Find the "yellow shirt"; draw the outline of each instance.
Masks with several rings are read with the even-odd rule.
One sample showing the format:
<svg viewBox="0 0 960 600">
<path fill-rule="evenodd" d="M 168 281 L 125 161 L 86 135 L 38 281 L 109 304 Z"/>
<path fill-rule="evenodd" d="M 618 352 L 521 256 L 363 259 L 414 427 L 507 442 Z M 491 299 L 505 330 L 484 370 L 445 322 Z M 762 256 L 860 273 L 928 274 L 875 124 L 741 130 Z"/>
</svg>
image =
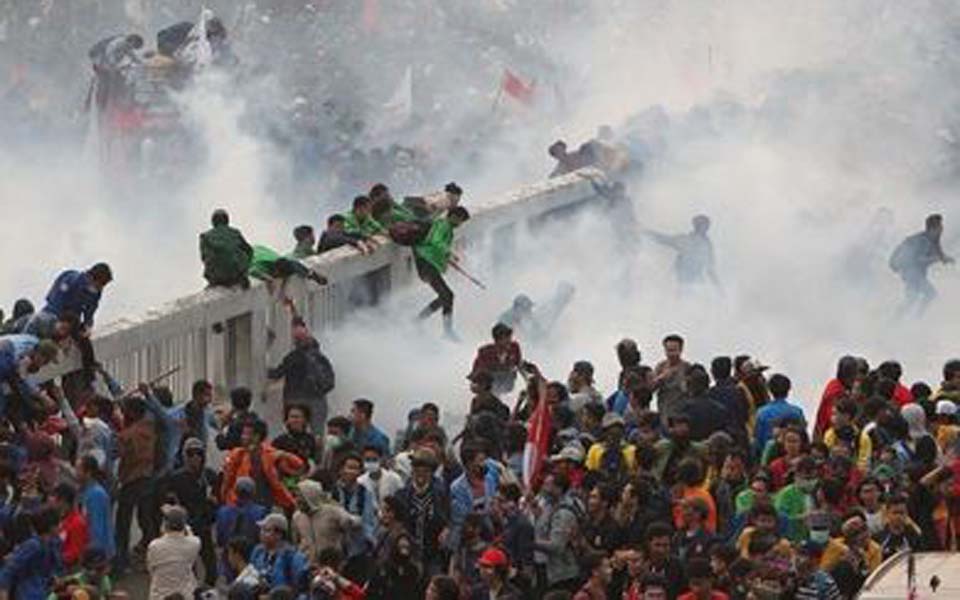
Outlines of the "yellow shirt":
<svg viewBox="0 0 960 600">
<path fill-rule="evenodd" d="M 842 538 L 832 538 L 825 547 L 820 563 L 822 569 L 829 572 L 841 562 L 845 557 L 849 550 Z M 875 541 L 869 540 L 865 553 L 867 568 L 871 573 L 879 567 L 882 561 L 882 551 L 879 545 Z"/>
<path fill-rule="evenodd" d="M 586 460 L 585 465 L 588 470 L 597 471 L 601 469 L 602 460 L 605 450 L 604 444 L 600 443 L 594 443 L 589 449 Z M 621 447 L 622 457 L 628 471 L 632 474 L 636 472 L 636 447 L 631 444 L 626 444 Z"/>
<path fill-rule="evenodd" d="M 854 458 L 855 459 L 857 468 L 864 472 L 869 471 L 872 458 L 872 440 L 866 431 L 858 431 L 857 454 Z M 823 440 L 824 444 L 830 449 L 838 442 L 833 426 L 826 431 Z"/>
</svg>

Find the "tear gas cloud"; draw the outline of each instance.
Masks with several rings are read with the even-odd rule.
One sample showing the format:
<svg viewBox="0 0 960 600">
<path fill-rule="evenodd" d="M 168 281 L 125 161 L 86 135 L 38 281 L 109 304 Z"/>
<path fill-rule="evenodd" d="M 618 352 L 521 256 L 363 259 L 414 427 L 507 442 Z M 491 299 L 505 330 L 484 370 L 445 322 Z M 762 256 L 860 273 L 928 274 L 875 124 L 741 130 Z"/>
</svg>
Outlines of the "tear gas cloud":
<svg viewBox="0 0 960 600">
<path fill-rule="evenodd" d="M 80 119 L 73 121 L 89 69 L 82 54 L 97 38 L 129 27 L 130 15 L 105 16 L 63 38 L 77 40 L 71 54 L 59 49 L 30 63 L 34 96 L 43 97 L 51 125 L 20 121 L 16 134 L 0 141 L 0 198 L 17 226 L 6 237 L 7 256 L 0 277 L 6 305 L 21 294 L 38 300 L 57 269 L 107 259 L 119 275 L 104 304 L 102 322 L 201 288 L 196 241 L 213 207 L 225 206 L 250 240 L 283 249 L 292 244 L 289 231 L 302 221 L 321 228 L 323 216 L 346 207 L 352 194 L 325 172 L 305 172 L 288 150 L 305 119 L 323 122 L 324 134 L 362 124 L 364 148 L 400 142 L 425 148 L 436 164 L 419 182 L 427 190 L 456 178 L 467 190 L 466 202 L 545 176 L 551 167 L 544 148 L 561 136 L 574 146 L 608 123 L 621 143 L 644 163 L 626 182 L 640 225 L 658 231 L 684 233 L 695 213 L 709 214 L 724 293 L 678 297 L 670 252 L 640 237 L 634 245 L 616 237 L 609 216 L 598 210 L 539 235 L 521 235 L 511 264 L 493 266 L 484 248 L 469 248 L 465 263 L 487 281 L 490 290 L 482 293 L 451 272 L 462 345 L 441 342 L 437 322 L 417 328 L 409 322 L 430 291 L 420 286 L 396 294 L 377 313 L 364 313 L 321 336 L 338 372 L 337 405 L 361 394 L 378 401 L 378 418 L 394 426 L 416 402 L 435 400 L 450 414 L 466 412 L 466 376 L 474 349 L 517 292 L 545 301 L 562 280 L 575 285 L 576 294 L 547 340 L 523 348 L 550 378 L 563 379 L 575 359 L 594 361 L 601 390 L 611 391 L 618 371 L 612 346 L 624 335 L 639 340 L 646 363 L 659 359 L 659 339 L 674 330 L 688 337 L 688 355 L 703 360 L 720 353 L 750 353 L 792 377 L 799 398 L 810 407 L 841 353 L 902 360 L 907 380 L 937 381 L 940 362 L 952 353 L 950 299 L 960 292 L 956 272 L 936 267 L 931 275 L 942 296 L 921 320 L 899 321 L 892 318 L 903 291 L 885 261 L 900 238 L 921 228 L 924 215 L 937 210 L 946 216 L 945 250 L 952 254 L 958 240 L 950 187 L 956 182 L 957 7 L 941 2 L 686 2 L 679 5 L 640 1 L 385 3 L 375 18 L 343 3 L 313 3 L 312 15 L 291 17 L 265 3 L 218 6 L 245 67 L 243 86 L 209 80 L 178 99 L 203 144 L 202 158 L 189 176 L 138 186 L 107 178 L 81 150 Z M 378 108 L 388 101 L 409 66 L 414 82 L 414 124 L 400 133 L 382 134 Z M 502 98 L 492 109 L 504 67 L 535 80 L 539 106 L 528 110 Z M 147 32 L 199 13 L 199 4 L 133 17 Z M 320 105 L 324 98 L 338 99 L 331 116 Z M 307 100 L 308 115 L 297 114 L 298 96 Z M 397 196 L 424 190 L 393 185 Z"/>
</svg>

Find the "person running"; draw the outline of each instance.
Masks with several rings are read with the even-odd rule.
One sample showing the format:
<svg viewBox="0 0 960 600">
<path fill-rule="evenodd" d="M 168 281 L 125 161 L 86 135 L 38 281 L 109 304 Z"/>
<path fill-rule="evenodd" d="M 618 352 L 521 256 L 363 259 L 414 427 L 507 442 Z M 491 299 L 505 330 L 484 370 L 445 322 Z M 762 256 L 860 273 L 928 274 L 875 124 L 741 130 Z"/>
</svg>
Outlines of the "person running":
<svg viewBox="0 0 960 600">
<path fill-rule="evenodd" d="M 932 214 L 926 218 L 924 231 L 911 235 L 898 245 L 889 261 L 890 268 L 899 275 L 905 286 L 905 299 L 898 312 L 899 316 L 907 316 L 912 313 L 916 316 L 921 316 L 938 294 L 927 276 L 929 267 L 936 263 L 953 264 L 955 259 L 945 254 L 941 246 L 941 238 L 943 231 L 943 220 L 940 214 Z"/>
</svg>

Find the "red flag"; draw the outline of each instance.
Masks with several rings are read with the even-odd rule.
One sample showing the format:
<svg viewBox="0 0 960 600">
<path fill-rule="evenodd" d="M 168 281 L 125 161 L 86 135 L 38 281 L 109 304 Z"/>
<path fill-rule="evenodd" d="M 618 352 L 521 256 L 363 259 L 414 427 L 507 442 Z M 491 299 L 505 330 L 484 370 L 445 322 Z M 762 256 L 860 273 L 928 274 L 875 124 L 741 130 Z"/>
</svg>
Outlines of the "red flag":
<svg viewBox="0 0 960 600">
<path fill-rule="evenodd" d="M 379 30 L 380 18 L 380 5 L 379 0 L 364 0 L 362 11 L 362 28 L 365 33 L 370 34 L 377 32 Z"/>
<path fill-rule="evenodd" d="M 535 87 L 532 82 L 528 83 L 523 80 L 508 69 L 505 68 L 501 83 L 501 89 L 507 94 L 525 104 L 532 104 Z"/>
<path fill-rule="evenodd" d="M 536 406 L 530 417 L 528 425 L 528 435 L 524 450 L 523 463 L 523 481 L 526 488 L 532 490 L 539 485 L 543 468 L 549 449 L 549 442 L 551 433 L 552 419 L 551 411 L 546 398 L 546 381 L 541 379 L 538 391 L 539 398 Z"/>
</svg>

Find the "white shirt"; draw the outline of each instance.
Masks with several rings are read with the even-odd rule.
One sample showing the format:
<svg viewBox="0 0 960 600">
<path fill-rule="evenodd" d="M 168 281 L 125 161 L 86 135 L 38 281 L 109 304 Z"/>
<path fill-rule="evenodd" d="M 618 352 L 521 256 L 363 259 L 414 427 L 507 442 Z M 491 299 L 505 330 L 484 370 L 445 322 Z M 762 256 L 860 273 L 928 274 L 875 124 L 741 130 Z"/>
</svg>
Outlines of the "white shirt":
<svg viewBox="0 0 960 600">
<path fill-rule="evenodd" d="M 391 470 L 381 467 L 379 479 L 373 479 L 369 473 L 365 473 L 358 478 L 358 483 L 366 487 L 376 500 L 377 506 L 381 506 L 381 499 L 394 495 L 402 489 L 404 485 L 403 478 L 397 473 Z"/>
<path fill-rule="evenodd" d="M 170 595 L 178 593 L 189 599 L 193 597 L 197 584 L 193 570 L 193 566 L 199 556 L 201 541 L 195 536 L 177 532 L 167 532 L 149 544 L 147 552 L 147 566 L 150 577 L 150 585 L 149 596 L 150 600 L 162 600 Z"/>
</svg>

